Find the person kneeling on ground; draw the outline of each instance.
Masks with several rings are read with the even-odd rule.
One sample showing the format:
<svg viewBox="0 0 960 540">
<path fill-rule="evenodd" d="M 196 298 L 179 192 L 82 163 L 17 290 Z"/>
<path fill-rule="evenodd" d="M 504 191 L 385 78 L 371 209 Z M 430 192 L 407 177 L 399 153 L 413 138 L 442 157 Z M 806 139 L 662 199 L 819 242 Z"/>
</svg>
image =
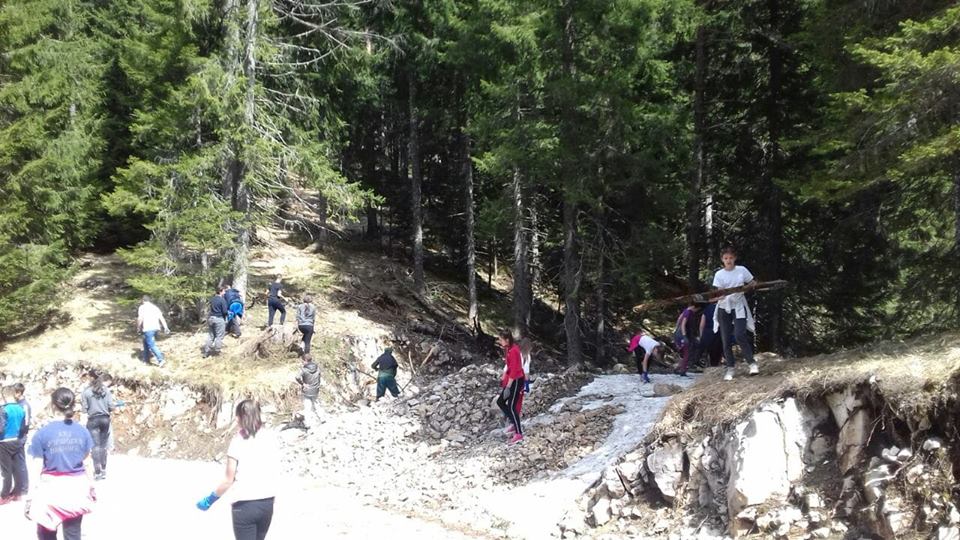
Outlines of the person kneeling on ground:
<svg viewBox="0 0 960 540">
<path fill-rule="evenodd" d="M 322 421 L 317 408 L 317 402 L 319 394 L 321 379 L 319 368 L 312 358 L 310 354 L 303 354 L 303 365 L 299 374 L 295 379 L 301 386 L 304 417 L 318 422 Z"/>
<path fill-rule="evenodd" d="M 396 382 L 396 377 L 398 364 L 392 353 L 392 348 L 387 347 L 384 351 L 371 365 L 372 369 L 378 370 L 376 401 L 385 395 L 386 390 L 389 390 L 394 397 L 399 397 L 400 391 Z"/>
<path fill-rule="evenodd" d="M 659 361 L 662 357 L 664 345 L 650 336 L 644 333 L 640 333 L 633 337 L 628 347 L 628 352 L 634 352 L 636 359 L 638 371 L 642 377 L 644 383 L 649 383 L 650 381 L 648 370 L 649 364 L 649 360 L 651 356 Z"/>
</svg>

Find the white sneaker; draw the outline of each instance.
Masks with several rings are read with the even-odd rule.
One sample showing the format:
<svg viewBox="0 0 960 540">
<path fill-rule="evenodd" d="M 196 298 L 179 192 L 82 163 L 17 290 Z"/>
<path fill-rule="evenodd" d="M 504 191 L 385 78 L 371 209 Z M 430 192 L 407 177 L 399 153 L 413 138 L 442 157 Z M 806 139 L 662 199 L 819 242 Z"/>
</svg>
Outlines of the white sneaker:
<svg viewBox="0 0 960 540">
<path fill-rule="evenodd" d="M 749 365 L 749 375 L 758 375 L 759 373 L 759 368 L 757 363 L 753 363 Z"/>
<path fill-rule="evenodd" d="M 735 371 L 734 368 L 726 368 L 723 378 L 724 381 L 731 381 L 733 380 Z"/>
</svg>

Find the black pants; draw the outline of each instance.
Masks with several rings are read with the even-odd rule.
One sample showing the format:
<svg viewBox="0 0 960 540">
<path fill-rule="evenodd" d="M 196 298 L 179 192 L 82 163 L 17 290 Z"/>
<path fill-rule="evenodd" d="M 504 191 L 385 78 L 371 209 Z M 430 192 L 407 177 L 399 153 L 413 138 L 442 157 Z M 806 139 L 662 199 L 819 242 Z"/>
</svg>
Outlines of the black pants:
<svg viewBox="0 0 960 540">
<path fill-rule="evenodd" d="M 735 365 L 735 358 L 732 348 L 735 340 L 740 347 L 741 351 L 745 360 L 750 364 L 754 364 L 752 340 L 747 329 L 747 318 L 736 318 L 736 313 L 730 313 L 723 309 L 717 308 L 715 317 L 718 317 L 718 324 L 721 336 L 723 348 L 723 352 L 727 367 L 732 369 Z"/>
<path fill-rule="evenodd" d="M 310 352 L 311 342 L 314 332 L 314 327 L 311 325 L 299 325 L 298 328 L 301 333 L 303 337 L 303 342 L 304 346 L 303 351 L 306 354 Z"/>
<path fill-rule="evenodd" d="M 19 465 L 24 458 L 22 454 L 24 449 L 19 439 L 14 439 L 16 440 L 0 442 L 0 473 L 2 473 L 2 489 L 0 489 L 0 497 L 7 497 L 16 495 L 20 495 L 25 492 L 26 484 L 26 475 Z"/>
<path fill-rule="evenodd" d="M 522 435 L 520 417 L 516 406 L 524 387 L 525 380 L 522 378 L 513 380 L 507 388 L 507 398 L 504 398 L 503 390 L 497 400 L 497 404 L 503 413 L 510 421 L 514 426 L 516 433 Z"/>
<path fill-rule="evenodd" d="M 94 446 L 91 452 L 91 456 L 94 464 L 95 473 L 99 474 L 105 472 L 107 460 L 108 445 L 110 430 L 110 415 L 98 415 L 88 418 L 87 424 L 87 428 L 93 440 Z"/>
<path fill-rule="evenodd" d="M 63 521 L 61 527 L 63 531 L 63 540 L 81 540 L 81 527 L 83 515 L 75 518 Z M 40 526 L 37 527 L 38 540 L 57 540 L 57 530 L 50 531 Z"/>
<path fill-rule="evenodd" d="M 286 311 L 282 302 L 277 298 L 268 298 L 268 326 L 273 326 L 274 316 L 278 310 L 280 313 L 280 324 L 283 325 L 285 321 Z"/>
<path fill-rule="evenodd" d="M 638 374 L 644 374 L 643 363 L 643 359 L 645 355 L 645 351 L 642 347 L 638 346 L 634 351 L 637 368 Z"/>
<path fill-rule="evenodd" d="M 265 499 L 235 502 L 232 506 L 232 520 L 234 533 L 236 540 L 264 540 L 272 520 L 274 501 L 273 497 Z"/>
</svg>

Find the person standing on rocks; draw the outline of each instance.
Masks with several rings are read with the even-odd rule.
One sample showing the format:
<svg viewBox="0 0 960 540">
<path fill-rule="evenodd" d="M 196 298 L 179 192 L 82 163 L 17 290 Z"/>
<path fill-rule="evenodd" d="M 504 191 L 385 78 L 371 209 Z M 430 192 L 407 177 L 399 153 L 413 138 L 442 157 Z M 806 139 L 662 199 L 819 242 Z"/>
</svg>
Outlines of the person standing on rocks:
<svg viewBox="0 0 960 540">
<path fill-rule="evenodd" d="M 301 389 L 304 412 L 304 418 L 310 418 L 318 422 L 322 421 L 317 406 L 321 381 L 320 369 L 309 354 L 303 354 L 303 364 L 300 373 L 295 380 L 301 385 Z"/>
<path fill-rule="evenodd" d="M 681 360 L 674 372 L 678 375 L 682 376 L 686 376 L 688 367 L 690 360 L 698 346 L 698 341 L 697 339 L 702 308 L 702 304 L 691 302 L 681 313 L 677 321 L 675 331 L 675 337 L 681 356 Z"/>
<path fill-rule="evenodd" d="M 233 529 L 236 540 L 263 540 L 266 536 L 272 520 L 277 480 L 280 472 L 279 461 L 280 451 L 276 433 L 265 427 L 261 417 L 261 407 L 255 400 L 247 399 L 238 404 L 235 411 L 239 430 L 231 441 L 228 449 L 225 476 L 216 489 L 197 503 L 197 508 L 205 512 L 230 489 L 233 495 L 232 514 Z"/>
<path fill-rule="evenodd" d="M 62 527 L 64 540 L 80 540 L 82 517 L 92 511 L 96 497 L 93 484 L 87 473 L 89 469 L 87 464 L 93 444 L 89 431 L 73 420 L 76 395 L 70 390 L 63 387 L 56 389 L 51 395 L 52 408 L 64 418 L 50 422 L 37 431 L 30 442 L 29 455 L 43 460 L 40 478 L 25 505 L 24 516 L 37 523 L 38 540 L 57 540 L 57 529 Z"/>
<path fill-rule="evenodd" d="M 303 352 L 305 356 L 310 354 L 311 341 L 314 333 L 314 325 L 316 313 L 316 308 L 312 302 L 312 296 L 308 294 L 304 296 L 303 301 L 297 308 L 297 319 L 298 329 L 301 333 L 303 340 Z"/>
<path fill-rule="evenodd" d="M 732 348 L 735 340 L 749 366 L 749 375 L 755 375 L 760 372 L 754 358 L 751 334 L 755 332 L 755 323 L 744 293 L 740 292 L 723 296 L 718 302 L 713 328 L 715 332 L 719 329 L 723 347 L 723 352 L 726 362 L 726 369 L 723 380 L 729 381 L 734 378 L 736 361 Z M 734 247 L 728 246 L 721 251 L 723 267 L 714 274 L 713 286 L 718 289 L 725 289 L 744 286 L 751 287 L 756 284 L 754 277 L 746 267 L 736 265 L 737 253 Z"/>
<path fill-rule="evenodd" d="M 396 376 L 398 367 L 398 363 L 392 353 L 394 349 L 387 347 L 381 355 L 371 364 L 371 368 L 378 371 L 376 397 L 376 401 L 383 397 L 388 389 L 394 398 L 399 397 L 400 391 L 396 382 Z"/>
<path fill-rule="evenodd" d="M 226 321 L 228 310 L 224 296 L 226 288 L 220 286 L 210 300 L 210 309 L 208 319 L 208 323 L 209 337 L 202 350 L 204 359 L 212 354 L 219 354 L 221 350 L 226 330 Z"/>
<path fill-rule="evenodd" d="M 519 347 L 514 341 L 512 333 L 508 330 L 502 330 L 499 334 L 498 342 L 504 350 L 506 369 L 501 379 L 501 391 L 497 401 L 497 405 L 512 424 L 512 437 L 509 443 L 514 444 L 523 440 L 523 435 L 518 407 L 519 401 L 522 397 L 525 380 L 522 364 L 522 355 Z"/>
<path fill-rule="evenodd" d="M 81 393 L 82 409 L 87 418 L 86 426 L 94 443 L 92 454 L 95 473 L 94 480 L 106 479 L 106 467 L 111 427 L 110 418 L 116 404 L 109 388 L 113 378 L 108 374 L 99 372 L 91 372 L 92 384 Z"/>
<path fill-rule="evenodd" d="M 651 383 L 648 370 L 650 357 L 653 357 L 659 361 L 662 358 L 663 344 L 645 333 L 639 333 L 632 338 L 628 348 L 628 352 L 634 352 L 638 371 L 641 376 L 644 383 Z"/>
<path fill-rule="evenodd" d="M 280 312 L 280 323 L 281 327 L 285 322 L 286 312 L 284 304 L 285 298 L 282 292 L 283 287 L 281 274 L 277 274 L 274 281 L 268 287 L 267 293 L 268 295 L 268 318 L 267 327 L 273 326 L 274 317 L 276 312 Z"/>
<path fill-rule="evenodd" d="M 142 357 L 144 363 L 149 364 L 150 360 L 151 354 L 157 359 L 158 367 L 164 366 L 164 356 L 158 347 L 155 340 L 156 334 L 162 330 L 169 335 L 170 331 L 162 312 L 151 300 L 150 296 L 143 296 L 141 300 L 141 304 L 138 309 L 137 328 L 142 335 L 143 348 Z"/>
<path fill-rule="evenodd" d="M 20 447 L 20 451 L 17 456 L 17 462 L 13 465 L 19 469 L 23 483 L 21 487 L 21 494 L 27 494 L 29 487 L 29 478 L 26 460 L 26 444 L 32 420 L 32 409 L 25 397 L 25 386 L 20 382 L 13 384 L 14 397 L 17 403 L 23 408 L 25 415 L 19 439 Z"/>
<path fill-rule="evenodd" d="M 16 401 L 14 387 L 8 386 L 1 390 L 4 404 L 0 410 L 0 461 L 0 475 L 2 475 L 2 488 L 0 488 L 0 505 L 19 500 L 24 490 L 25 476 L 19 465 L 23 448 L 20 443 L 20 439 L 24 432 L 24 423 L 26 419 L 26 413 L 21 405 Z"/>
</svg>

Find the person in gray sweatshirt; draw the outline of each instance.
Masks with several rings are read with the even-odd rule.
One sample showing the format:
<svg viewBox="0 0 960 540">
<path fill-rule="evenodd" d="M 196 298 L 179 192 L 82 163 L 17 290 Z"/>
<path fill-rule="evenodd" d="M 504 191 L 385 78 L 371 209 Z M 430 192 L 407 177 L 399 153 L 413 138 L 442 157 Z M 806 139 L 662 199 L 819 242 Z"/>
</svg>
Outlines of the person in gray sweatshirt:
<svg viewBox="0 0 960 540">
<path fill-rule="evenodd" d="M 304 354 L 302 368 L 296 380 L 301 386 L 302 398 L 304 409 L 304 417 L 318 422 L 322 422 L 317 405 L 321 380 L 320 369 L 309 354 Z"/>
<path fill-rule="evenodd" d="M 316 308 L 312 302 L 312 297 L 309 295 L 305 295 L 302 302 L 297 309 L 297 320 L 298 328 L 303 337 L 303 353 L 309 356 L 312 337 L 314 333 L 314 325 L 316 313 Z"/>
<path fill-rule="evenodd" d="M 106 469 L 108 448 L 110 436 L 110 416 L 116 405 L 109 388 L 112 378 L 109 374 L 92 370 L 89 375 L 93 382 L 81 393 L 81 403 L 83 412 L 88 420 L 86 425 L 94 444 L 91 455 L 95 471 L 94 479 L 100 480 L 106 478 Z"/>
</svg>

